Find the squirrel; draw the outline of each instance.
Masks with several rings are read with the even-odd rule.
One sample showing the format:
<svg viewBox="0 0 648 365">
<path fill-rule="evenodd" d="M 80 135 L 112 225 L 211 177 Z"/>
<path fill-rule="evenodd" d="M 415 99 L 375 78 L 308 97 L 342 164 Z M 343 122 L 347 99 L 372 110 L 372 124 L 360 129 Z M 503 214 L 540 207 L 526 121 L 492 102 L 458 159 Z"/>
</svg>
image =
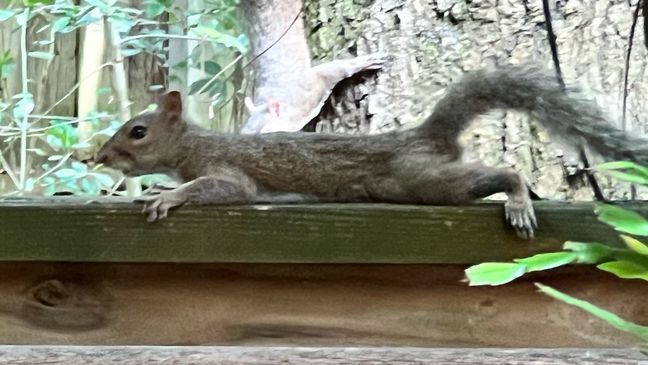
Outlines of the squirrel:
<svg viewBox="0 0 648 365">
<path fill-rule="evenodd" d="M 352 135 L 287 132 L 252 135 L 226 134 L 205 130 L 184 120 L 180 92 L 170 91 L 161 96 L 158 109 L 135 117 L 128 121 L 98 151 L 95 162 L 120 170 L 128 176 L 156 173 L 175 173 L 184 182 L 181 186 L 154 196 L 143 197 L 145 214 L 150 222 L 167 217 L 169 209 L 188 203 L 205 204 L 249 204 L 261 202 L 376 202 L 439 205 L 462 205 L 499 192 L 506 192 L 505 217 L 521 238 L 533 238 L 537 223 L 527 186 L 522 176 L 513 170 L 461 162 L 462 149 L 457 137 L 475 117 L 495 108 L 506 108 L 527 112 L 534 116 L 555 135 L 573 143 L 585 140 L 597 151 L 608 158 L 648 161 L 646 141 L 629 136 L 609 123 L 595 103 L 578 96 L 578 89 L 563 90 L 554 76 L 534 65 L 512 65 L 489 70 L 480 70 L 469 73 L 448 89 L 428 118 L 418 127 L 372 135 Z"/>
</svg>

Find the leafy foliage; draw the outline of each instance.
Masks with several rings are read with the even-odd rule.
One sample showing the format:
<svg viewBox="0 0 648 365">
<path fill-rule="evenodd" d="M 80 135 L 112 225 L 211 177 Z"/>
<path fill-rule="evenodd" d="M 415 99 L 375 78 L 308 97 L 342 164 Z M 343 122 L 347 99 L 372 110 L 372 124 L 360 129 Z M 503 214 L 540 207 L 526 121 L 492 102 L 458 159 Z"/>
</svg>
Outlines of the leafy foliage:
<svg viewBox="0 0 648 365">
<path fill-rule="evenodd" d="M 563 245 L 564 251 L 538 254 L 527 258 L 515 259 L 513 263 L 484 263 L 470 267 L 465 271 L 470 285 L 501 285 L 512 281 L 530 272 L 550 269 L 573 263 L 588 264 L 596 264 L 597 268 L 623 279 L 636 279 L 648 281 L 648 246 L 635 238 L 624 234 L 620 235 L 626 246 L 625 248 L 612 247 L 599 243 L 591 243 L 568 241 Z M 577 307 L 607 322 L 618 329 L 628 332 L 640 338 L 644 343 L 648 344 L 648 327 L 635 324 L 590 303 L 570 296 L 545 285 L 535 283 L 540 291 L 556 299 Z M 635 212 L 611 204 L 601 204 L 596 206 L 595 211 L 599 220 L 611 226 L 617 231 L 640 236 L 648 236 L 648 221 Z M 648 168 L 629 162 L 612 162 L 600 165 L 595 169 L 599 171 L 623 180 L 648 186 Z"/>
<path fill-rule="evenodd" d="M 44 17 L 48 22 L 35 33 L 44 33 L 46 37 L 30 44 L 24 44 L 25 54 L 20 54 L 21 48 L 0 51 L 0 89 L 7 90 L 7 78 L 14 77 L 17 66 L 27 70 L 27 62 L 39 61 L 46 66 L 57 56 L 53 44 L 58 34 L 73 32 L 105 19 L 118 30 L 122 57 L 131 57 L 143 53 L 154 55 L 159 68 L 192 68 L 200 71 L 204 77 L 190 85 L 190 94 L 203 93 L 211 96 L 214 106 L 225 101 L 227 66 L 219 64 L 219 60 L 247 52 L 249 43 L 236 16 L 238 0 L 205 0 L 205 8 L 188 10 L 169 0 L 146 0 L 142 9 L 125 6 L 116 0 L 25 0 L 21 2 L 12 2 L 6 9 L 0 9 L 0 22 L 15 22 L 20 31 L 26 31 L 35 16 Z M 111 172 L 89 167 L 76 159 L 79 151 L 98 147 L 97 141 L 110 137 L 123 122 L 107 111 L 98 111 L 81 119 L 69 116 L 33 115 L 40 100 L 29 91 L 30 74 L 21 73 L 23 91 L 15 95 L 5 95 L 0 101 L 0 137 L 4 143 L 0 154 L 0 173 L 5 172 L 11 179 L 16 188 L 8 194 L 23 194 L 27 193 L 50 195 L 61 193 L 85 195 L 98 195 L 103 190 L 114 190 L 115 181 Z M 190 55 L 178 65 L 168 65 L 168 40 L 174 37 L 186 41 L 192 40 L 196 43 Z M 79 122 L 89 122 L 95 132 L 81 140 L 77 127 Z M 105 87 L 96 91 L 101 97 L 112 98 L 115 91 Z M 163 180 L 158 175 L 142 180 L 153 184 Z M 150 88 L 163 88 L 161 84 Z M 23 64 L 16 65 L 16 58 Z"/>
</svg>

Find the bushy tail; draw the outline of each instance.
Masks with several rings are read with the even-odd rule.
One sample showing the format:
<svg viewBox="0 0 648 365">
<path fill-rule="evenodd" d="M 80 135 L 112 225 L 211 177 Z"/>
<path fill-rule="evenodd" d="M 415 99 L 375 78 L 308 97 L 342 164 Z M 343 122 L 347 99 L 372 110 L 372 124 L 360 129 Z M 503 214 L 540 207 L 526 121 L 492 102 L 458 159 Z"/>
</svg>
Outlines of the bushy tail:
<svg viewBox="0 0 648 365">
<path fill-rule="evenodd" d="M 578 143 L 582 136 L 594 150 L 605 156 L 614 159 L 628 159 L 641 163 L 648 163 L 648 140 L 631 137 L 612 125 L 598 106 L 592 101 L 583 99 L 576 87 L 563 91 L 553 74 L 536 66 L 520 65 L 502 67 L 492 71 L 481 70 L 467 74 L 460 82 L 451 86 L 446 94 L 438 103 L 432 115 L 418 128 L 430 138 L 456 139 L 459 135 L 476 116 L 497 108 L 505 108 L 528 112 L 537 119 L 554 134 L 567 142 Z"/>
</svg>

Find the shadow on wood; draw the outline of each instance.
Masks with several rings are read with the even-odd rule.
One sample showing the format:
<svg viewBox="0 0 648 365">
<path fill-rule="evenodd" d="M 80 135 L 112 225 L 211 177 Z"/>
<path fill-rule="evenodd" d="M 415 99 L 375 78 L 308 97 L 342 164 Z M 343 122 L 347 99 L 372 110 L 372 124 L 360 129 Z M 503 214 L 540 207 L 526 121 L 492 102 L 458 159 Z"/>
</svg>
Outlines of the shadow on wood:
<svg viewBox="0 0 648 365">
<path fill-rule="evenodd" d="M 579 310 L 556 301 L 536 291 L 531 282 L 539 281 L 583 299 L 587 299 L 630 320 L 648 324 L 648 291 L 642 281 L 618 280 L 613 276 L 588 267 L 569 267 L 549 273 L 540 273 L 503 287 L 469 287 L 461 281 L 464 267 L 460 265 L 362 265 L 264 264 L 141 264 L 3 263 L 0 268 L 0 344 L 95 345 L 221 345 L 312 346 L 575 347 L 612 347 L 634 345 L 637 341 Z M 63 296 L 46 300 L 60 306 L 34 313 L 23 309 L 27 302 L 32 306 L 34 282 L 38 287 L 53 285 L 48 296 Z M 69 291 L 66 295 L 55 294 L 60 291 Z M 84 282 L 69 280 L 82 277 Z"/>
</svg>

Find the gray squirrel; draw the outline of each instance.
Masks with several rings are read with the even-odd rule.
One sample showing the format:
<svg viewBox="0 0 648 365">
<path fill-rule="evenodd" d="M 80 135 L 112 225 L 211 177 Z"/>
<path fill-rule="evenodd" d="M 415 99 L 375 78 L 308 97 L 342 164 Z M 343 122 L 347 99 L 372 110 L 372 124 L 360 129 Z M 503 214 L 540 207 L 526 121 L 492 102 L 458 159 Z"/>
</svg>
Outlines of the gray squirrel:
<svg viewBox="0 0 648 365">
<path fill-rule="evenodd" d="M 478 163 L 464 164 L 461 160 L 462 149 L 457 137 L 475 117 L 495 108 L 506 108 L 527 112 L 534 116 L 556 136 L 571 143 L 579 143 L 584 138 L 592 148 L 608 158 L 646 162 L 648 155 L 647 141 L 631 137 L 610 124 L 596 104 L 580 97 L 574 88 L 564 92 L 552 74 L 534 65 L 514 65 L 491 70 L 481 70 L 469 73 L 449 88 L 428 118 L 419 127 L 374 135 L 351 135 L 283 132 L 258 135 L 223 134 L 205 130 L 184 120 L 181 95 L 175 90 L 161 96 L 159 109 L 131 118 L 98 151 L 95 162 L 123 171 L 128 176 L 156 173 L 171 173 L 180 177 L 183 183 L 178 188 L 143 198 L 148 222 L 166 218 L 169 210 L 185 203 L 204 204 L 249 204 L 259 202 L 379 202 L 408 204 L 461 205 L 500 192 L 506 193 L 505 214 L 507 220 L 521 237 L 532 238 L 537 224 L 527 186 L 521 175 L 512 170 L 485 166 Z"/>
</svg>

